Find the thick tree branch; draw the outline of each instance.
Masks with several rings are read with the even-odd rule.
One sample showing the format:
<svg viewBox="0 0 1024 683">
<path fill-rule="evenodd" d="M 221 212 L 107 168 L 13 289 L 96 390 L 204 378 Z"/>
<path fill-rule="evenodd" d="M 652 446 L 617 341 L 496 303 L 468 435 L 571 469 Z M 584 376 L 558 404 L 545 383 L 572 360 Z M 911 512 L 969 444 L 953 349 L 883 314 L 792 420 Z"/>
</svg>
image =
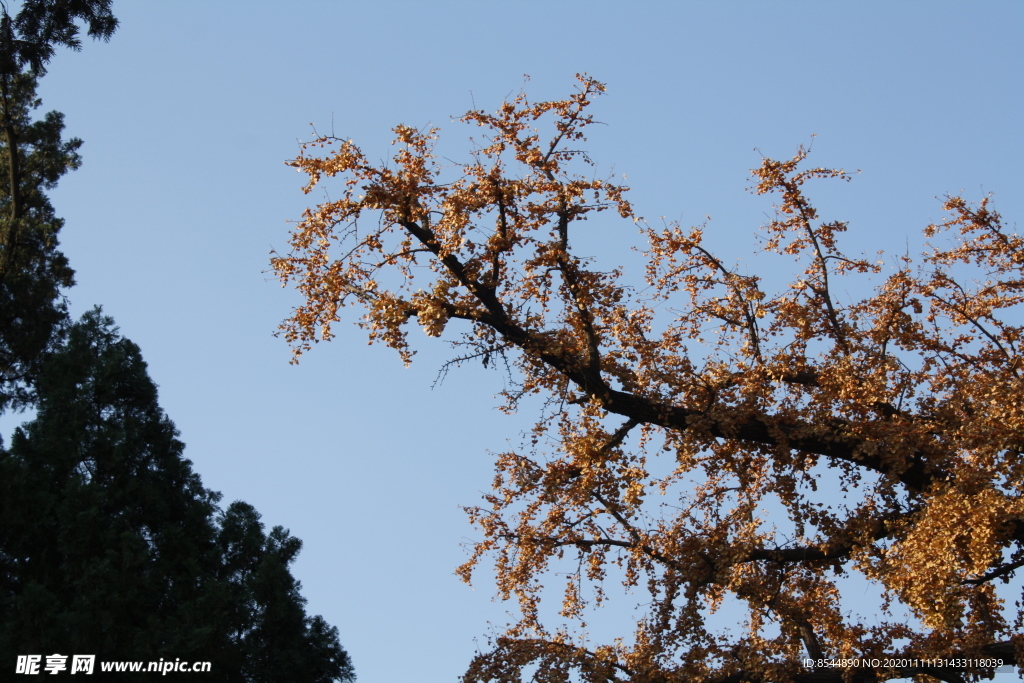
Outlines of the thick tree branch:
<svg viewBox="0 0 1024 683">
<path fill-rule="evenodd" d="M 692 422 L 699 422 L 711 437 L 736 440 L 771 447 L 783 446 L 790 449 L 816 454 L 848 462 L 898 479 L 911 491 L 922 492 L 934 481 L 944 479 L 948 476 L 937 468 L 927 465 L 927 454 L 920 450 L 911 454 L 905 467 L 892 466 L 884 456 L 884 445 L 846 434 L 836 427 L 813 426 L 796 420 L 781 420 L 769 415 L 750 414 L 747 410 L 720 407 L 713 413 L 666 404 L 611 389 L 603 396 L 595 396 L 608 411 L 646 423 L 676 430 L 689 430 Z"/>
</svg>

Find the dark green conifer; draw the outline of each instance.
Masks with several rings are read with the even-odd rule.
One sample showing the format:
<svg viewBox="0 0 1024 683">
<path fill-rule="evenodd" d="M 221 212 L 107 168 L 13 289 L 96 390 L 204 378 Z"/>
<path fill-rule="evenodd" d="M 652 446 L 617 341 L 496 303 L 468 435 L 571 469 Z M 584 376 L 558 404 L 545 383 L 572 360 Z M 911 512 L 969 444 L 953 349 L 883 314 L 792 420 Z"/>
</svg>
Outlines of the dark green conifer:
<svg viewBox="0 0 1024 683">
<path fill-rule="evenodd" d="M 157 392 L 137 346 L 117 333 L 111 320 L 95 309 L 68 330 L 64 345 L 46 358 L 37 379 L 37 418 L 15 431 L 9 451 L 0 451 L 0 662 L 9 667 L 18 654 L 95 654 L 101 660 L 204 660 L 214 662 L 210 680 L 250 682 L 305 681 L 316 683 L 354 679 L 348 655 L 339 644 L 337 631 L 318 617 L 309 617 L 290 567 L 302 544 L 279 526 L 266 535 L 256 510 L 238 501 L 221 513 L 216 504 L 220 496 L 204 488 L 185 457 L 176 429 L 157 404 Z"/>
<path fill-rule="evenodd" d="M 23 405 L 30 399 L 32 380 L 39 360 L 66 314 L 62 289 L 73 285 L 73 272 L 58 249 L 57 234 L 64 222 L 57 218 L 43 190 L 51 190 L 66 172 L 78 167 L 80 140 L 62 141 L 63 115 L 52 111 L 41 120 L 32 121 L 30 113 L 41 104 L 35 94 L 37 77 L 43 74 L 58 45 L 80 50 L 79 22 L 83 22 L 89 35 L 107 41 L 118 25 L 111 12 L 111 0 L 23 0 L 15 17 L 9 15 L 6 3 L 0 2 L 0 413 L 10 404 Z"/>
<path fill-rule="evenodd" d="M 0 99 L 0 122 L 15 133 L 0 137 L 0 178 L 16 181 L 17 193 L 11 192 L 9 184 L 0 183 L 0 411 L 9 403 L 24 403 L 30 396 L 30 387 L 40 359 L 67 314 L 62 290 L 73 285 L 73 272 L 58 246 L 57 235 L 62 225 L 44 191 L 53 189 L 64 174 L 80 165 L 79 147 L 83 144 L 79 139 L 62 140 L 63 114 L 52 112 L 33 122 L 31 112 L 40 106 L 34 77 L 25 73 L 6 80 Z M 17 139 L 17 154 L 12 154 L 9 142 Z"/>
<path fill-rule="evenodd" d="M 185 457 L 176 429 L 157 404 L 157 392 L 136 345 L 119 335 L 111 320 L 95 310 L 69 326 L 63 290 L 73 284 L 73 272 L 58 248 L 57 235 L 63 224 L 45 195 L 65 173 L 80 166 L 80 140 L 62 141 L 63 116 L 54 111 L 35 121 L 31 113 L 40 106 L 35 86 L 58 45 L 79 49 L 79 21 L 93 37 L 109 39 L 117 25 L 108 0 L 24 0 L 14 18 L 0 0 L 0 414 L 10 407 L 36 407 L 36 418 L 15 431 L 8 451 L 0 441 L 0 670 L 12 671 L 17 654 L 93 654 L 105 661 L 211 661 L 214 669 L 203 680 L 246 683 L 354 681 L 350 659 L 338 642 L 338 631 L 318 617 L 309 617 L 290 567 L 302 544 L 279 526 L 266 535 L 254 508 L 238 501 L 222 512 L 217 506 L 220 495 L 204 488 Z M 120 673 L 117 680 L 149 679 L 153 676 Z"/>
</svg>

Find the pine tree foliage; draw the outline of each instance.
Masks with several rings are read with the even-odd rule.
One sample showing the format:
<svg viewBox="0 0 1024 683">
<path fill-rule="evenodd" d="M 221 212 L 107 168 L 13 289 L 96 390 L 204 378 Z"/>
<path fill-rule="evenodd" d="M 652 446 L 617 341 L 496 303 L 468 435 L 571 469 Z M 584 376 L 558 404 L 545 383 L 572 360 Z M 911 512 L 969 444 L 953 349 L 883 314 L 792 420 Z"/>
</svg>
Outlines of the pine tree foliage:
<svg viewBox="0 0 1024 683">
<path fill-rule="evenodd" d="M 238 501 L 222 512 L 216 507 L 220 495 L 205 489 L 186 458 L 175 427 L 157 404 L 157 392 L 137 346 L 119 335 L 111 320 L 95 309 L 68 331 L 66 342 L 46 359 L 36 385 L 37 417 L 14 433 L 9 451 L 0 451 L 0 661 L 11 663 L 18 653 L 91 653 L 108 660 L 188 659 L 214 662 L 210 680 L 257 682 L 354 680 L 350 659 L 338 643 L 337 630 L 305 612 L 303 599 L 289 569 L 302 544 L 279 526 L 266 535 L 254 508 Z"/>
<path fill-rule="evenodd" d="M 112 13 L 112 0 L 22 0 L 15 16 L 10 16 L 6 2 L 0 2 L 0 75 L 13 77 L 27 70 L 36 76 L 45 75 L 47 63 L 52 59 L 58 46 L 66 47 L 77 51 L 81 49 L 79 21 L 87 25 L 87 35 L 95 39 L 110 40 L 119 23 Z"/>
<path fill-rule="evenodd" d="M 43 74 L 58 45 L 80 50 L 78 21 L 86 23 L 89 36 L 108 40 L 118 25 L 110 10 L 111 0 L 25 0 L 12 18 L 5 3 L 0 3 L 0 192 L 0 413 L 9 405 L 24 406 L 31 398 L 31 381 L 40 358 L 67 312 L 61 290 L 73 285 L 73 272 L 58 248 L 57 234 L 63 225 L 42 190 L 52 190 L 61 176 L 80 165 L 79 140 L 62 141 L 63 116 L 53 111 L 34 122 L 30 113 L 41 105 L 35 93 L 36 79 Z"/>
<path fill-rule="evenodd" d="M 354 680 L 353 668 L 347 654 L 338 643 L 338 631 L 319 616 L 307 617 L 304 608 L 306 601 L 300 594 L 301 585 L 291 576 L 289 568 L 301 549 L 301 542 L 278 525 L 265 535 L 259 514 L 251 505 L 238 501 L 219 516 L 217 542 L 221 562 L 220 577 L 227 583 L 226 604 L 236 616 L 232 637 L 246 681 L 287 681 L 298 680 L 322 683 L 339 680 Z"/>
<path fill-rule="evenodd" d="M 78 151 L 82 144 L 79 139 L 63 140 L 63 114 L 51 111 L 39 120 L 31 120 L 31 112 L 41 105 L 35 94 L 36 80 L 31 75 L 22 74 L 9 80 L 3 100 L 5 114 L 16 134 L 0 141 L 0 178 L 17 177 L 19 203 L 18 218 L 14 218 L 14 200 L 8 186 L 0 184 L 0 411 L 8 403 L 22 404 L 29 398 L 31 381 L 42 353 L 48 348 L 59 325 L 67 316 L 62 290 L 73 285 L 73 273 L 66 258 L 58 249 L 57 234 L 63 226 L 44 191 L 53 189 L 64 174 L 79 167 L 81 160 Z M 19 162 L 14 173 L 8 139 L 17 139 Z"/>
<path fill-rule="evenodd" d="M 117 26 L 109 0 L 23 0 L 14 18 L 0 1 L 0 409 L 35 407 L 36 418 L 15 432 L 9 451 L 0 442 L 0 659 L 7 667 L 20 653 L 90 652 L 108 660 L 187 659 L 214 662 L 211 680 L 245 682 L 354 680 L 351 661 L 338 642 L 338 630 L 304 612 L 305 601 L 289 569 L 302 544 L 279 526 L 266 535 L 254 508 L 238 501 L 222 512 L 217 506 L 220 495 L 205 489 L 184 456 L 176 429 L 157 404 L 156 390 L 136 345 L 119 335 L 111 320 L 96 310 L 69 326 L 63 290 L 73 284 L 73 272 L 58 248 L 57 235 L 63 225 L 46 195 L 64 174 L 80 166 L 80 139 L 62 140 L 63 116 L 55 111 L 33 121 L 32 112 L 40 106 L 35 87 L 58 46 L 80 49 L 80 23 L 91 37 L 108 40 Z"/>
<path fill-rule="evenodd" d="M 483 535 L 460 574 L 469 582 L 480 562 L 493 561 L 499 598 L 518 600 L 521 619 L 472 662 L 465 683 L 523 680 L 658 683 L 671 681 L 839 683 L 925 675 L 956 683 L 989 675 L 995 661 L 1024 663 L 1021 598 L 1004 590 L 1024 565 L 1024 369 L 1021 363 L 1024 239 L 1005 226 L 987 198 L 974 206 L 958 196 L 946 198 L 947 219 L 924 230 L 931 243 L 918 260 L 896 259 L 894 268 L 842 251 L 845 222 L 822 218 L 806 192 L 809 182 L 851 179 L 843 170 L 808 167 L 804 149 L 789 160 L 764 159 L 754 173 L 754 192 L 778 197 L 777 214 L 763 226 L 762 251 L 797 264 L 790 286 L 773 293 L 756 276 L 706 247 L 703 229 L 645 224 L 625 197 L 628 188 L 596 176 L 583 147 L 592 118 L 588 108 L 604 85 L 582 75 L 577 92 L 565 100 L 533 103 L 522 93 L 492 114 L 472 110 L 461 118 L 487 135 L 464 164 L 434 159 L 436 131 L 397 126 L 391 162 L 376 163 L 352 140 L 318 136 L 290 164 L 309 178 L 304 192 L 336 180 L 329 199 L 307 211 L 291 232 L 291 252 L 271 256 L 283 284 L 295 283 L 303 300 L 280 328 L 297 356 L 334 335 L 334 327 L 351 306 L 371 341 L 393 347 L 407 363 L 415 352 L 408 331 L 415 323 L 431 338 L 450 334 L 459 362 L 503 360 L 511 374 L 503 408 L 513 412 L 524 398 L 539 397 L 547 407 L 520 449 L 498 455 L 494 491 L 468 513 Z M 585 619 L 614 580 L 637 592 L 641 618 L 616 641 L 592 643 L 585 638 Z M 583 256 L 578 245 L 597 228 L 639 231 L 637 246 L 646 259 L 645 281 Z M 851 575 L 874 592 L 881 611 L 862 614 L 842 601 Z M 553 627 L 544 614 L 555 582 L 564 586 L 559 610 L 567 625 Z M 740 629 L 718 628 L 715 613 L 725 605 L 745 615 Z M 461 424 L 439 413 L 439 427 L 457 438 Z M 867 662 L 861 667 L 831 668 L 822 659 Z"/>
</svg>

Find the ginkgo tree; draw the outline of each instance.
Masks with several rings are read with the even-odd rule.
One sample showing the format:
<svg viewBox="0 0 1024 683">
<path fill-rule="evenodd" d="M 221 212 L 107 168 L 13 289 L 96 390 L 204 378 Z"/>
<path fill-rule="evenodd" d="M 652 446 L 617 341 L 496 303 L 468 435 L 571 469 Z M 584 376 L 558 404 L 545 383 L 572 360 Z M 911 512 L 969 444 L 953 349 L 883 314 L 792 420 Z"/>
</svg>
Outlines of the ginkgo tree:
<svg viewBox="0 0 1024 683">
<path fill-rule="evenodd" d="M 390 162 L 374 164 L 353 141 L 323 135 L 304 145 L 291 165 L 308 176 L 307 194 L 323 182 L 340 182 L 340 196 L 310 208 L 291 230 L 289 254 L 272 254 L 272 266 L 284 284 L 296 285 L 303 300 L 281 327 L 297 358 L 315 342 L 330 339 L 346 307 L 362 310 L 357 324 L 408 362 L 414 352 L 407 333 L 417 323 L 430 337 L 452 335 L 457 361 L 503 361 L 513 381 L 502 395 L 507 411 L 536 395 L 545 407 L 522 449 L 498 455 L 493 493 L 468 512 L 483 536 L 459 573 L 468 582 L 481 562 L 493 561 L 499 597 L 518 600 L 521 618 L 471 663 L 463 681 L 707 681 L 711 682 L 880 680 L 921 675 L 952 682 L 987 677 L 997 664 L 1024 663 L 1018 572 L 1024 565 L 1024 366 L 1020 359 L 1024 294 L 1024 242 L 983 199 L 974 205 L 955 195 L 945 200 L 946 219 L 925 228 L 929 244 L 917 260 L 902 256 L 891 269 L 841 249 L 844 222 L 823 220 L 804 191 L 811 179 L 849 180 L 844 171 L 809 167 L 803 148 L 790 160 L 764 159 L 754 173 L 754 192 L 778 197 L 761 247 L 798 263 L 790 285 L 774 294 L 704 244 L 701 228 L 647 225 L 625 198 L 626 187 L 596 177 L 582 146 L 593 119 L 587 108 L 605 86 L 581 75 L 576 91 L 566 100 L 534 103 L 521 93 L 492 114 L 471 110 L 460 119 L 488 133 L 461 165 L 434 159 L 435 129 L 394 128 L 397 151 Z M 568 624 L 584 618 L 614 579 L 635 590 L 643 615 L 614 642 L 587 643 L 576 629 L 544 623 L 552 582 L 565 583 L 560 613 Z M 574 251 L 584 220 L 615 223 L 635 232 L 646 263 L 646 284 Z M 878 592 L 878 607 L 863 615 L 842 602 L 851 575 Z M 714 613 L 724 607 L 743 610 L 742 628 L 718 629 Z"/>
</svg>

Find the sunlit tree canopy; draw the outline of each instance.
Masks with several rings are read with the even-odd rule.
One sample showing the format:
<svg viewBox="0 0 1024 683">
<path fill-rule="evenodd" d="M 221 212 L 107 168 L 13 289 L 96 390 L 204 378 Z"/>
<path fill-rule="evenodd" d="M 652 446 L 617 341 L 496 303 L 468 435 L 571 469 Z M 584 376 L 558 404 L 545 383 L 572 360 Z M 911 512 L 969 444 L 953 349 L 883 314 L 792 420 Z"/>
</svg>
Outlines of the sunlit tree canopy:
<svg viewBox="0 0 1024 683">
<path fill-rule="evenodd" d="M 1007 591 L 1024 561 L 1024 367 L 1020 359 L 1024 289 L 1024 241 L 996 214 L 989 199 L 945 198 L 945 220 L 926 227 L 927 247 L 917 256 L 870 258 L 843 251 L 844 222 L 821 216 L 806 191 L 809 180 L 850 180 L 845 171 L 810 166 L 804 149 L 788 160 L 764 159 L 754 173 L 753 191 L 776 198 L 776 211 L 751 249 L 778 255 L 794 275 L 786 288 L 771 292 L 731 254 L 715 254 L 704 242 L 702 228 L 647 224 L 626 199 L 627 187 L 599 178 L 583 147 L 593 119 L 587 108 L 605 86 L 582 75 L 576 92 L 563 101 L 533 103 L 522 93 L 491 114 L 472 110 L 461 118 L 487 134 L 463 164 L 434 158 L 435 129 L 394 128 L 396 153 L 387 163 L 375 163 L 352 141 L 324 135 L 305 145 L 291 164 L 309 177 L 305 192 L 328 184 L 331 196 L 292 226 L 290 252 L 271 256 L 273 269 L 303 297 L 281 330 L 299 357 L 348 318 L 410 362 L 410 328 L 453 341 L 456 363 L 476 359 L 510 373 L 503 407 L 514 411 L 525 397 L 542 398 L 544 409 L 522 448 L 498 455 L 493 491 L 468 514 L 483 536 L 459 573 L 468 582 L 482 562 L 493 564 L 499 597 L 518 600 L 520 619 L 471 663 L 464 681 L 518 681 L 534 672 L 542 681 L 839 681 L 844 673 L 821 660 L 880 660 L 882 664 L 845 671 L 859 681 L 925 675 L 948 681 L 974 680 L 991 672 L 993 660 L 1024 662 L 1020 597 Z M 643 281 L 577 252 L 579 235 L 598 220 L 634 232 L 647 267 Z M 584 642 L 582 623 L 613 580 L 631 586 L 642 616 L 611 643 Z M 873 592 L 879 608 L 859 614 L 841 601 L 852 576 Z M 719 630 L 713 616 L 726 606 L 744 613 L 738 628 Z M 566 628 L 541 617 L 555 587 Z M 459 417 L 437 412 L 438 428 L 458 438 Z"/>
</svg>

